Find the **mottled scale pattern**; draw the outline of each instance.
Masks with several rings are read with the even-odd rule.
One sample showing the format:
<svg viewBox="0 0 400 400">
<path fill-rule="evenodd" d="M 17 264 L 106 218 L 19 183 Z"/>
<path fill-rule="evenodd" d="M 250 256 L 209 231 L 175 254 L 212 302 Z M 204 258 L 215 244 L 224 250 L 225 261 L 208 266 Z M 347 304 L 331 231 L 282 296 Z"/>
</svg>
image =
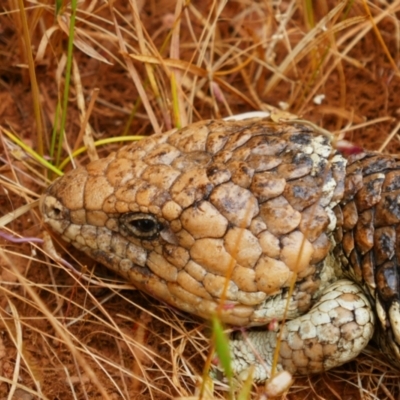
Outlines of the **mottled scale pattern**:
<svg viewBox="0 0 400 400">
<path fill-rule="evenodd" d="M 400 161 L 397 157 L 372 153 L 362 153 L 351 157 L 348 161 L 344 195 L 339 205 L 334 209 L 338 222 L 334 235 L 336 245 L 333 252 L 336 258 L 340 260 L 345 274 L 352 278 L 365 288 L 369 296 L 375 304 L 377 316 L 380 322 L 377 326 L 376 338 L 387 354 L 396 365 L 400 365 L 400 353 L 399 349 L 400 337 L 400 317 L 399 313 L 400 295 L 400 279 L 399 275 L 400 243 Z"/>
<path fill-rule="evenodd" d="M 334 216 L 331 210 L 343 192 L 334 194 L 338 181 L 344 179 L 345 160 L 331 152 L 328 137 L 315 135 L 308 127 L 268 122 L 227 123 L 219 121 L 203 122 L 129 145 L 103 159 L 91 163 L 86 167 L 77 169 L 52 185 L 47 193 L 58 199 L 67 214 L 52 223 L 65 239 L 136 284 L 139 288 L 176 306 L 204 317 L 209 317 L 217 308 L 225 291 L 226 301 L 222 316 L 226 322 L 244 326 L 264 324 L 279 316 L 284 306 L 293 273 L 298 274 L 290 314 L 295 316 L 309 309 L 314 295 L 325 282 L 323 261 L 331 247 L 327 235 Z M 163 228 L 155 240 L 145 240 L 131 235 L 124 218 L 135 213 L 153 214 Z M 279 305 L 275 311 L 264 303 L 272 301 Z M 334 177 L 331 169 L 334 163 L 338 176 Z"/>
<path fill-rule="evenodd" d="M 67 241 L 129 280 L 138 288 L 178 308 L 208 319 L 218 310 L 224 322 L 237 326 L 258 326 L 282 320 L 286 305 L 289 300 L 287 319 L 293 320 L 281 327 L 284 332 L 280 367 L 296 373 L 318 372 L 344 362 L 359 353 L 372 335 L 374 320 L 370 305 L 375 308 L 385 337 L 382 346 L 398 349 L 400 326 L 393 330 L 393 324 L 398 321 L 399 297 L 397 257 L 400 210 L 400 163 L 392 157 L 369 153 L 353 156 L 349 161 L 333 148 L 328 136 L 316 131 L 308 124 L 274 122 L 268 119 L 255 118 L 242 121 L 204 121 L 130 144 L 104 158 L 70 172 L 49 187 L 40 202 L 44 221 Z M 254 361 L 242 352 L 243 338 L 231 343 L 238 374 Z M 276 340 L 276 331 L 268 338 L 255 332 L 255 341 L 269 354 Z M 260 372 L 256 379 L 265 380 L 269 375 Z M 295 282 L 293 293 L 288 299 L 291 281 Z M 330 311 L 329 319 L 322 314 L 327 307 Z M 343 357 L 333 357 L 340 352 Z"/>
</svg>

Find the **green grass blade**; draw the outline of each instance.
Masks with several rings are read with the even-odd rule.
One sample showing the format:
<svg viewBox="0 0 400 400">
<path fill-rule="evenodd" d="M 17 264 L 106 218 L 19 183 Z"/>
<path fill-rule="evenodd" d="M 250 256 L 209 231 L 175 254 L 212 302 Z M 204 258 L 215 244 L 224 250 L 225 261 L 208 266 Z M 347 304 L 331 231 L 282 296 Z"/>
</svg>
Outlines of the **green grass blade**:
<svg viewBox="0 0 400 400">
<path fill-rule="evenodd" d="M 230 398 L 233 399 L 233 371 L 231 365 L 231 356 L 229 346 L 229 339 L 225 332 L 220 320 L 217 316 L 213 316 L 212 320 L 212 324 L 214 345 L 215 350 L 218 356 L 219 361 L 225 375 L 228 380 L 229 384 L 230 392 Z"/>
<path fill-rule="evenodd" d="M 62 109 L 61 122 L 59 132 L 57 154 L 55 162 L 57 166 L 60 162 L 62 150 L 62 145 L 64 137 L 65 128 L 67 116 L 67 110 L 69 94 L 71 75 L 72 64 L 73 54 L 73 48 L 75 25 L 77 6 L 77 0 L 71 0 L 71 16 L 70 20 L 69 33 L 67 55 L 67 59 L 64 90 L 63 99 L 63 105 Z"/>
<path fill-rule="evenodd" d="M 30 147 L 28 146 L 21 140 L 16 136 L 10 132 L 2 128 L 2 132 L 7 136 L 16 144 L 21 147 L 24 151 L 30 155 L 39 163 L 56 174 L 60 176 L 64 175 L 63 174 L 60 170 L 53 165 L 42 157 L 41 155 L 36 152 Z"/>
</svg>

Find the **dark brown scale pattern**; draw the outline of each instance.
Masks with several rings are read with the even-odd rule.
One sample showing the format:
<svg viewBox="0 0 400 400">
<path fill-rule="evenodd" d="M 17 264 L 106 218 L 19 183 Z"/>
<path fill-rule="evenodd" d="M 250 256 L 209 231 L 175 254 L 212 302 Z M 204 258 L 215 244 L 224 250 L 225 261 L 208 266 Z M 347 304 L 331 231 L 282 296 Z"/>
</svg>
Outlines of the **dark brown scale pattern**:
<svg viewBox="0 0 400 400">
<path fill-rule="evenodd" d="M 360 258 L 370 252 L 373 257 L 373 265 L 378 267 L 393 257 L 396 252 L 396 245 L 400 239 L 396 233 L 400 228 L 400 186 L 400 161 L 390 156 L 363 153 L 348 160 L 347 172 L 344 197 L 340 204 L 335 209 L 338 220 L 338 224 L 335 239 L 339 243 L 334 251 L 349 259 L 354 250 Z M 374 275 L 372 271 L 368 275 Z M 378 290 L 383 289 L 379 285 Z"/>
<path fill-rule="evenodd" d="M 392 336 L 388 331 L 392 323 L 386 314 L 392 305 L 400 302 L 400 279 L 399 275 L 400 243 L 400 160 L 395 157 L 371 153 L 363 153 L 348 160 L 347 173 L 345 184 L 345 193 L 341 204 L 336 207 L 335 214 L 339 216 L 335 239 L 338 244 L 334 250 L 334 254 L 341 259 L 347 275 L 355 278 L 358 282 L 366 287 L 373 303 L 384 309 L 385 313 L 377 314 L 381 322 L 378 326 L 376 337 L 383 347 L 387 348 L 387 353 L 392 356 L 395 363 L 399 363 L 397 356 L 398 351 L 392 339 L 385 341 L 383 337 Z"/>
</svg>

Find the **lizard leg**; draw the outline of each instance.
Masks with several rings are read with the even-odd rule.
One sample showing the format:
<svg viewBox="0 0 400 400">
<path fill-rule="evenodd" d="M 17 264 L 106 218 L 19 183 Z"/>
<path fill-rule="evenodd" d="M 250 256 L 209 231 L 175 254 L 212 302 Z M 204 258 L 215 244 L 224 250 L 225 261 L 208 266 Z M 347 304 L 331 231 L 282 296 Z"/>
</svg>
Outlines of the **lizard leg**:
<svg viewBox="0 0 400 400">
<path fill-rule="evenodd" d="M 277 371 L 285 370 L 293 374 L 309 374 L 321 372 L 343 364 L 355 358 L 366 346 L 373 335 L 374 329 L 374 316 L 369 302 L 359 286 L 349 280 L 343 279 L 335 282 L 329 286 L 323 291 L 321 296 L 308 313 L 287 322 L 280 326 L 282 333 L 278 362 Z M 231 340 L 232 366 L 235 373 L 242 379 L 246 378 L 250 366 L 254 366 L 253 379 L 260 382 L 267 380 L 271 375 L 270 371 L 279 333 L 278 331 L 251 331 L 245 334 L 239 333 Z"/>
</svg>

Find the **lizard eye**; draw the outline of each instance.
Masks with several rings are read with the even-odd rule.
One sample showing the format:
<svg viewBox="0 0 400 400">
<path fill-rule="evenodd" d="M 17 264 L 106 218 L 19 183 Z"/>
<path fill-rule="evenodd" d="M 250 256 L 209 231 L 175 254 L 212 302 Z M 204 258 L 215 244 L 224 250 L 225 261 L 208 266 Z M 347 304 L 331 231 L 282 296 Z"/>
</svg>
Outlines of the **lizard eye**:
<svg viewBox="0 0 400 400">
<path fill-rule="evenodd" d="M 123 228 L 130 233 L 137 237 L 141 239 L 151 240 L 156 238 L 162 228 L 162 226 L 153 215 L 149 214 L 141 213 L 134 213 L 132 214 L 126 214 L 120 217 L 120 221 Z"/>
</svg>

